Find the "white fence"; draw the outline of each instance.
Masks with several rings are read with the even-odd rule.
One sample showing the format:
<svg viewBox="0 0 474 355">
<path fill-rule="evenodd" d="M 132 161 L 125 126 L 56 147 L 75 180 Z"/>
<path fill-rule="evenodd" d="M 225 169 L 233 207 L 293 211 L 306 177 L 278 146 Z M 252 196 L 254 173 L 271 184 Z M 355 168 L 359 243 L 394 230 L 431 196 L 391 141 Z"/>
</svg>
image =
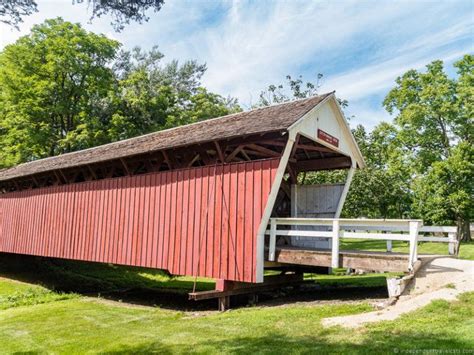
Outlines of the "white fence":
<svg viewBox="0 0 474 355">
<path fill-rule="evenodd" d="M 270 236 L 269 241 L 269 248 L 268 261 L 275 261 L 276 236 L 295 237 L 300 237 L 331 238 L 331 245 L 332 267 L 339 267 L 339 250 L 341 238 L 352 239 L 383 240 L 387 242 L 387 251 L 391 252 L 392 246 L 392 241 L 404 241 L 409 242 L 408 270 L 413 270 L 414 265 L 418 257 L 417 247 L 419 242 L 444 242 L 449 243 L 449 254 L 454 254 L 456 247 L 456 227 L 438 226 L 423 226 L 422 220 L 398 220 L 392 219 L 388 220 L 376 219 L 343 219 L 321 218 L 270 218 L 270 229 L 265 233 Z M 299 226 L 325 227 L 326 231 L 302 230 L 295 229 Z M 431 236 L 426 236 L 422 234 L 428 234 L 441 233 L 446 233 L 449 237 Z M 279 226 L 292 227 L 292 229 L 278 229 Z"/>
</svg>

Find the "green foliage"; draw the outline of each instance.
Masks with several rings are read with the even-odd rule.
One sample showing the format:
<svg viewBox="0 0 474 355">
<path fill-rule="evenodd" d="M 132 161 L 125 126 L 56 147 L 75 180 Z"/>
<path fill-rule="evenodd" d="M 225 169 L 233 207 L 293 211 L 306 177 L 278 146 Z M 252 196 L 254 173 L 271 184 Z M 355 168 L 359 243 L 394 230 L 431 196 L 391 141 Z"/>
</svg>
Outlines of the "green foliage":
<svg viewBox="0 0 474 355">
<path fill-rule="evenodd" d="M 18 24 L 23 21 L 22 18 L 31 14 L 38 11 L 36 2 L 33 0 L 11 0 L 7 1 L 0 1 L 0 21 L 15 28 L 19 30 Z"/>
<path fill-rule="evenodd" d="M 150 132 L 190 123 L 239 111 L 241 110 L 235 99 L 225 99 L 219 95 L 211 93 L 204 88 L 200 86 L 200 80 L 206 69 L 206 65 L 201 65 L 194 61 L 187 61 L 181 65 L 175 60 L 165 64 L 161 63 L 164 56 L 155 46 L 147 53 L 138 48 L 131 51 L 121 51 L 114 65 L 118 80 L 117 87 L 112 90 L 110 97 L 111 106 L 109 110 L 113 113 L 111 123 L 108 132 L 111 140 L 118 140 Z"/>
<path fill-rule="evenodd" d="M 240 111 L 237 101 L 209 92 L 199 82 L 207 67 L 194 61 L 187 61 L 180 65 L 177 61 L 162 63 L 163 55 L 156 47 L 147 52 L 136 48 L 132 51 L 119 51 L 120 44 L 103 36 L 85 31 L 80 25 L 66 22 L 58 18 L 33 27 L 30 35 L 22 37 L 14 44 L 7 46 L 0 55 L 0 167 L 7 167 L 23 162 L 82 149 L 163 129 Z"/>
<path fill-rule="evenodd" d="M 5 295 L 0 295 L 0 310 L 4 310 L 10 308 L 24 306 L 28 306 L 52 302 L 69 299 L 77 297 L 78 296 L 74 294 L 58 293 L 42 288 L 32 287 L 20 292 L 15 292 L 11 294 Z"/>
<path fill-rule="evenodd" d="M 430 223 L 451 224 L 457 221 L 459 228 L 459 234 L 463 240 L 469 240 L 469 221 L 473 219 L 474 182 L 473 147 L 474 139 L 474 55 L 466 55 L 454 65 L 457 71 L 457 77 L 451 78 L 445 73 L 442 61 L 435 61 L 428 65 L 425 73 L 411 70 L 397 79 L 395 88 L 391 90 L 384 101 L 384 105 L 390 113 L 396 113 L 397 137 L 398 143 L 402 150 L 403 164 L 398 167 L 406 171 L 402 177 L 409 182 L 413 195 L 412 216 L 420 217 Z"/>
<path fill-rule="evenodd" d="M 145 15 L 148 9 L 152 9 L 156 12 L 160 10 L 165 0 L 131 0 L 125 1 L 103 0 L 72 0 L 73 5 L 87 2 L 87 9 L 91 8 L 92 12 L 90 20 L 105 15 L 109 15 L 113 18 L 111 24 L 116 31 L 121 31 L 131 20 L 140 23 L 146 22 L 149 18 Z M 9 0 L 7 1 L 0 1 L 0 21 L 19 29 L 18 25 L 22 22 L 24 17 L 38 11 L 36 0 Z"/>
<path fill-rule="evenodd" d="M 428 65 L 425 73 L 411 70 L 396 80 L 396 87 L 390 91 L 384 101 L 385 108 L 391 113 L 396 113 L 395 123 L 399 127 L 398 136 L 402 144 L 412 156 L 412 168 L 414 172 L 423 173 L 433 163 L 447 158 L 450 154 L 450 149 L 460 141 L 472 142 L 474 93 L 472 85 L 474 73 L 474 56 L 467 55 L 455 64 L 458 74 L 458 78 L 452 79 L 444 72 L 443 63 L 439 61 L 435 61 Z"/>
<path fill-rule="evenodd" d="M 96 108 L 107 96 L 114 79 L 112 70 L 106 66 L 114 59 L 119 43 L 103 36 L 87 32 L 80 25 L 66 22 L 58 18 L 33 27 L 30 35 L 22 37 L 14 44 L 7 46 L 0 55 L 0 137 L 0 165 L 6 166 L 84 148 L 107 140 L 100 130 L 103 124 L 101 115 Z"/>
<path fill-rule="evenodd" d="M 416 178 L 413 183 L 414 193 L 413 205 L 416 214 L 422 216 L 429 222 L 448 224 L 459 219 L 470 220 L 474 219 L 474 207 L 472 203 L 474 195 L 474 146 L 468 143 L 463 141 L 451 149 L 450 155 L 447 159 L 433 163 L 425 174 Z"/>
</svg>

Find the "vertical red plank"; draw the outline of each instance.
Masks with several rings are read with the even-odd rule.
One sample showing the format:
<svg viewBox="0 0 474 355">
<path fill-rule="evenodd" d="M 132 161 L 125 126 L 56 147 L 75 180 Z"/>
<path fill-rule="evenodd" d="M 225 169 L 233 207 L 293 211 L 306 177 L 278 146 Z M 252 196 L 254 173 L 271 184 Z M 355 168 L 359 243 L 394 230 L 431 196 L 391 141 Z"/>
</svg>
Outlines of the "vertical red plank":
<svg viewBox="0 0 474 355">
<path fill-rule="evenodd" d="M 140 254 L 140 262 L 139 266 L 147 266 L 148 262 L 149 238 L 152 222 L 150 218 L 150 196 L 151 192 L 150 190 L 151 182 L 150 184 L 151 176 L 152 175 L 148 174 L 144 176 L 144 196 L 143 209 L 142 213 L 143 215 L 142 238 L 142 242 Z"/>
<path fill-rule="evenodd" d="M 262 162 L 255 162 L 254 165 L 254 220 L 256 227 L 257 231 L 261 221 L 262 213 L 262 204 L 261 200 L 262 192 Z M 256 255 L 257 239 L 256 237 L 253 245 L 252 260 L 252 264 L 254 268 L 253 273 L 253 281 L 257 280 L 256 279 Z"/>
<path fill-rule="evenodd" d="M 22 214 L 23 213 L 20 213 L 20 217 L 18 222 L 18 232 L 20 236 L 19 240 L 15 242 L 17 243 L 16 251 L 18 253 L 22 253 L 23 249 L 23 245 L 24 241 L 23 236 L 24 218 Z M 20 206 L 19 210 L 22 211 L 24 207 L 24 203 L 25 199 L 23 198 L 24 192 L 25 191 L 20 191 L 18 198 L 19 200 L 19 206 Z"/>
<path fill-rule="evenodd" d="M 46 192 L 44 188 L 40 193 L 41 215 L 41 217 L 39 225 L 39 238 L 36 250 L 36 255 L 41 256 L 42 254 L 43 248 L 45 244 L 45 239 L 44 239 L 46 224 L 46 212 L 47 208 L 46 201 Z"/>
<path fill-rule="evenodd" d="M 234 280 L 236 275 L 237 253 L 237 246 L 236 248 L 237 240 L 237 193 L 238 183 L 237 164 L 231 165 L 230 180 L 230 194 L 229 209 L 229 227 L 230 231 L 229 236 L 229 257 L 228 279 Z"/>
<path fill-rule="evenodd" d="M 180 270 L 181 236 L 182 219 L 183 209 L 183 170 L 178 170 L 176 176 L 176 200 L 175 223 L 174 248 L 174 252 L 173 261 L 174 269 L 173 273 L 180 274 Z"/>
<path fill-rule="evenodd" d="M 106 193 L 106 212 L 104 217 L 105 223 L 104 237 L 103 239 L 102 246 L 103 246 L 101 254 L 102 258 L 99 261 L 106 262 L 110 262 L 109 252 L 110 246 L 113 242 L 113 236 L 112 232 L 113 224 L 113 219 L 112 219 L 114 207 L 113 206 L 113 202 L 114 180 L 109 178 L 110 179 L 106 179 L 106 187 L 105 191 Z"/>
<path fill-rule="evenodd" d="M 195 236 L 194 231 L 195 215 L 196 193 L 196 181 L 195 177 L 196 169 L 190 169 L 188 178 L 189 180 L 189 195 L 188 199 L 189 203 L 188 216 L 187 226 L 186 255 L 186 266 L 185 275 L 193 275 L 194 249 L 194 240 Z"/>
<path fill-rule="evenodd" d="M 84 237 L 84 245 L 82 255 L 82 260 L 89 260 L 90 251 L 94 233 L 93 219 L 94 213 L 93 202 L 95 199 L 95 193 L 92 182 L 86 183 L 87 187 L 87 207 L 86 222 L 84 225 L 85 234 Z"/>
<path fill-rule="evenodd" d="M 67 241 L 67 247 L 64 257 L 69 258 L 73 258 L 74 246 L 74 237 L 76 225 L 75 221 L 77 212 L 77 202 L 78 204 L 77 195 L 77 184 L 68 185 L 69 188 L 67 193 L 70 194 L 71 202 L 68 206 L 67 222 L 68 226 L 68 230 L 65 236 Z"/>
<path fill-rule="evenodd" d="M 115 264 L 118 263 L 118 251 L 120 248 L 122 227 L 123 227 L 121 218 L 122 210 L 121 201 L 122 197 L 123 185 L 123 179 L 119 178 L 115 178 L 115 183 L 114 204 L 114 221 L 113 219 L 114 227 L 113 231 L 114 235 L 114 241 L 112 245 L 111 252 L 111 262 Z"/>
<path fill-rule="evenodd" d="M 164 268 L 164 247 L 166 239 L 165 232 L 166 210 L 168 209 L 166 205 L 166 180 L 167 174 L 163 173 L 159 175 L 160 184 L 159 189 L 159 210 L 157 228 L 157 234 L 158 238 L 157 243 L 157 260 L 154 266 Z"/>
<path fill-rule="evenodd" d="M 143 204 L 144 197 L 143 190 L 143 182 L 142 180 L 143 176 L 135 176 L 134 179 L 136 183 L 135 192 L 134 190 L 135 196 L 135 200 L 134 223 L 134 235 L 133 242 L 134 240 L 133 249 L 133 253 L 131 261 L 131 265 L 137 265 L 140 250 L 141 246 L 141 242 L 142 234 L 141 236 L 142 227 L 141 229 L 142 219 L 141 219 Z"/>
<path fill-rule="evenodd" d="M 125 245 L 126 231 L 127 217 L 127 213 L 126 209 L 128 204 L 126 200 L 128 179 L 123 177 L 120 181 L 120 208 L 119 227 L 117 248 L 116 257 L 116 264 L 123 264 L 125 259 Z"/>
<path fill-rule="evenodd" d="M 92 261 L 97 259 L 99 252 L 99 247 L 100 243 L 102 222 L 103 198 L 102 194 L 103 192 L 102 186 L 103 180 L 100 180 L 94 183 L 94 200 L 92 205 L 94 210 L 93 217 L 93 229 L 94 227 L 93 239 L 91 245 L 90 255 L 88 260 Z"/>
<path fill-rule="evenodd" d="M 170 260 L 169 256 L 170 252 L 170 227 L 172 211 L 171 204 L 172 188 L 171 190 L 172 184 L 172 172 L 166 172 L 165 174 L 166 178 L 165 183 L 165 209 L 164 220 L 163 227 L 164 225 L 163 238 L 163 256 L 162 267 L 165 269 L 170 270 Z"/>
<path fill-rule="evenodd" d="M 13 244 L 12 249 L 14 253 L 17 253 L 19 241 L 21 236 L 20 233 L 19 229 L 20 223 L 19 223 L 21 216 L 21 212 L 20 214 L 21 208 L 21 202 L 20 193 L 16 193 L 15 204 L 15 209 L 17 213 L 15 217 L 15 226 L 14 224 L 15 237 L 13 240 Z"/>
<path fill-rule="evenodd" d="M 214 264 L 214 242 L 215 235 L 214 234 L 215 202 L 216 192 L 215 194 L 216 186 L 216 179 L 217 164 L 213 167 L 208 167 L 208 174 L 209 178 L 208 186 L 209 192 L 208 190 L 207 208 L 206 212 L 207 216 L 207 221 L 205 237 L 206 235 L 206 248 L 205 246 L 206 254 L 206 269 L 205 276 L 212 277 L 214 272 L 213 268 Z"/>
<path fill-rule="evenodd" d="M 147 253 L 147 267 L 152 267 L 156 264 L 158 236 L 156 232 L 157 219 L 157 213 L 159 213 L 159 184 L 158 180 L 160 175 L 159 173 L 155 173 L 150 176 L 150 191 L 149 202 L 150 206 L 149 213 L 149 237 Z"/>
<path fill-rule="evenodd" d="M 78 244 L 77 251 L 77 257 L 79 260 L 83 260 L 83 258 L 87 233 L 87 223 L 89 223 L 88 218 L 88 213 L 89 209 L 88 202 L 88 183 L 84 182 L 81 187 L 82 193 L 82 202 L 83 200 L 81 215 L 79 231 L 79 236 L 77 246 Z"/>
<path fill-rule="evenodd" d="M 244 280 L 252 280 L 253 256 L 254 244 L 256 244 L 256 237 L 257 229 L 254 222 L 254 180 L 253 182 L 254 162 L 246 165 L 245 178 L 246 185 L 245 192 L 245 232 L 244 255 Z"/>
<path fill-rule="evenodd" d="M 113 263 L 113 250 L 116 240 L 115 227 L 116 229 L 116 210 L 117 212 L 116 205 L 117 179 L 110 178 L 109 187 L 109 203 L 108 207 L 109 211 L 108 216 L 108 230 L 107 243 L 105 253 L 105 262 L 109 263 Z"/>
<path fill-rule="evenodd" d="M 203 169 L 200 167 L 195 169 L 195 212 L 194 223 L 193 256 L 193 262 L 192 269 L 193 271 L 192 276 L 198 275 L 199 270 L 200 256 L 199 249 L 200 251 L 201 235 L 202 221 L 201 216 L 201 212 L 203 204 L 202 200 L 205 199 L 202 194 L 203 184 Z"/>
<path fill-rule="evenodd" d="M 171 182 L 170 213 L 169 236 L 169 245 L 168 266 L 168 270 L 172 273 L 176 273 L 175 260 L 174 256 L 176 241 L 176 222 L 177 200 L 177 172 L 175 171 L 170 172 L 171 178 Z"/>
<path fill-rule="evenodd" d="M 222 227 L 222 212 L 223 206 L 222 199 L 223 193 L 223 169 L 222 165 L 218 165 L 216 169 L 215 178 L 215 201 L 213 210 L 214 218 L 213 230 L 214 240 L 214 246 L 212 270 L 213 270 L 211 277 L 220 278 L 220 262 L 222 255 L 221 247 L 222 243 L 222 233 L 221 235 Z"/>
<path fill-rule="evenodd" d="M 190 187 L 189 180 L 189 175 L 190 169 L 183 170 L 183 179 L 182 183 L 183 187 L 182 213 L 181 230 L 180 260 L 179 272 L 182 276 L 186 274 L 186 267 L 188 263 L 188 257 L 187 244 L 189 237 L 188 231 L 189 217 L 189 191 Z"/>
<path fill-rule="evenodd" d="M 48 212 L 50 220 L 50 228 L 48 232 L 48 237 L 49 243 L 47 256 L 52 256 L 62 258 L 66 257 L 67 249 L 67 236 L 69 224 L 68 221 L 69 213 L 71 206 L 71 197 L 69 193 L 70 187 L 69 185 L 55 186 L 52 192 L 49 196 L 52 205 Z"/>
<path fill-rule="evenodd" d="M 230 165 L 225 165 L 223 168 L 223 197 L 222 202 L 223 206 L 222 219 L 222 245 L 221 260 L 221 264 L 220 268 L 221 272 L 220 278 L 224 279 L 228 277 L 229 267 L 230 235 L 231 231 L 230 226 L 230 208 L 231 210 L 230 201 L 230 193 L 231 189 L 230 174 Z"/>
<path fill-rule="evenodd" d="M 11 230 L 12 232 L 10 238 L 9 247 L 9 251 L 14 253 L 16 248 L 16 242 L 18 239 L 18 229 L 17 227 L 20 214 L 19 202 L 18 193 L 15 193 L 13 199 L 12 199 L 14 207 L 13 208 L 12 218 L 11 225 Z"/>
<path fill-rule="evenodd" d="M 206 256 L 207 240 L 208 234 L 207 236 L 208 221 L 207 221 L 209 202 L 209 167 L 207 166 L 201 168 L 202 172 L 202 192 L 200 216 L 201 224 L 199 239 L 198 258 L 198 273 L 201 277 L 206 275 Z"/>
<path fill-rule="evenodd" d="M 236 279 L 243 281 L 244 279 L 244 259 L 245 237 L 245 206 L 246 188 L 246 184 L 245 167 L 248 163 L 244 164 L 242 163 L 237 165 L 238 175 L 238 185 L 237 189 L 238 193 L 237 198 L 237 234 L 236 247 L 237 251 L 236 264 Z"/>
</svg>

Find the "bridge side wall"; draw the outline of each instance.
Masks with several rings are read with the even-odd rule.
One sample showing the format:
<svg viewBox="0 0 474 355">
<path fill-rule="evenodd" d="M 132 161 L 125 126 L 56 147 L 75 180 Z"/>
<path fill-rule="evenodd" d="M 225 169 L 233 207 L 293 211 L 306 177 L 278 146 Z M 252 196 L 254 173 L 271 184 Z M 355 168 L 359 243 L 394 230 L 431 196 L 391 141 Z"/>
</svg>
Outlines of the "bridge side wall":
<svg viewBox="0 0 474 355">
<path fill-rule="evenodd" d="M 15 192 L 0 195 L 0 252 L 4 252 L 164 269 L 173 274 L 206 277 L 248 282 L 256 282 L 256 258 L 257 232 L 280 159 L 269 159 L 259 161 L 193 168 L 110 179 Z"/>
</svg>

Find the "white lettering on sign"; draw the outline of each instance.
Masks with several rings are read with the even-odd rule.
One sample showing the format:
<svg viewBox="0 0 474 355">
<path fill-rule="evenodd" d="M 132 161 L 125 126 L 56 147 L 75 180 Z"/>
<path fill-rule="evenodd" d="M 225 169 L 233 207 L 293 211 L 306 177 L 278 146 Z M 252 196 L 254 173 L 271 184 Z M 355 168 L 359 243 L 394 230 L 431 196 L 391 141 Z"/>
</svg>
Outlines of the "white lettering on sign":
<svg viewBox="0 0 474 355">
<path fill-rule="evenodd" d="M 339 139 L 320 129 L 318 129 L 317 132 L 317 137 L 322 140 L 336 147 L 339 147 Z"/>
</svg>

